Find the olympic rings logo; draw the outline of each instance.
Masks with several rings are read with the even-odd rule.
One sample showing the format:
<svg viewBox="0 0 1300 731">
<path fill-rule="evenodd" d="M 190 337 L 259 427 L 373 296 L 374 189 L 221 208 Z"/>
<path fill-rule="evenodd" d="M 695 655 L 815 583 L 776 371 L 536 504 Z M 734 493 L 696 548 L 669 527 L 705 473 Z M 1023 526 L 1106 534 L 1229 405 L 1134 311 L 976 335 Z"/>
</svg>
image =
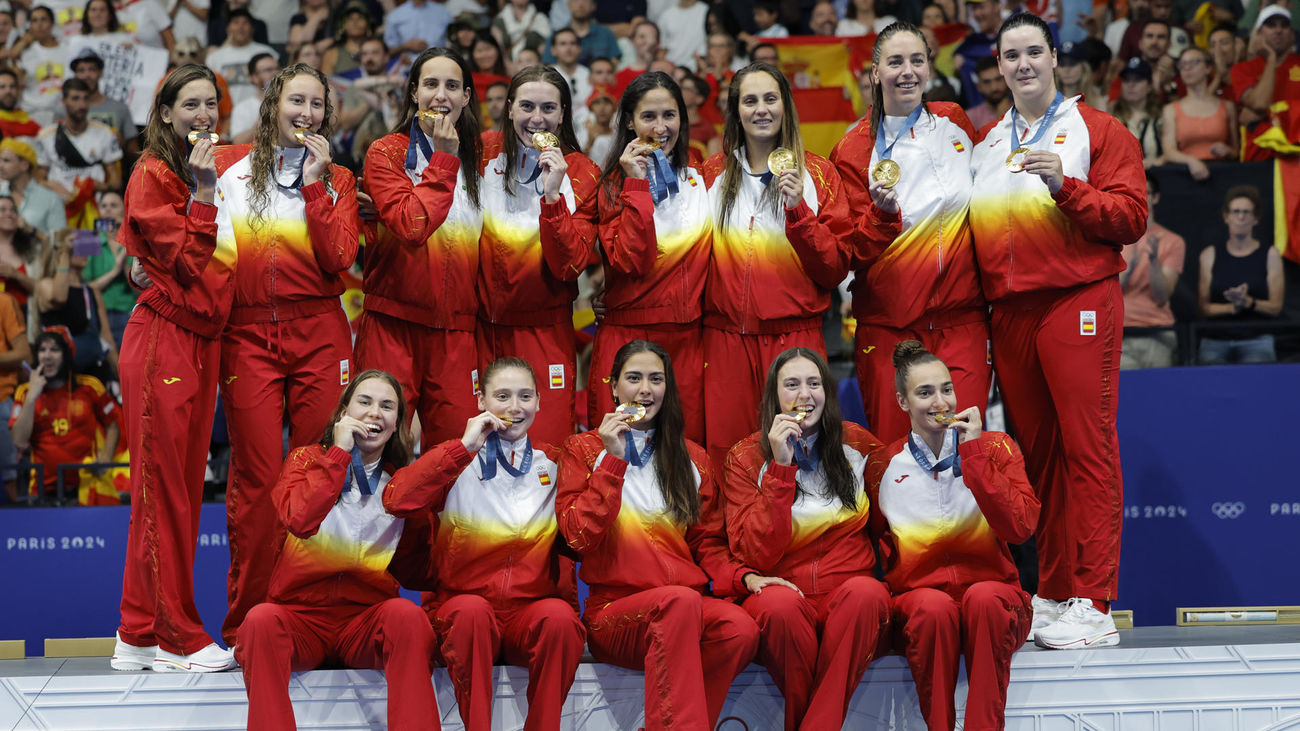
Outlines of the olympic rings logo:
<svg viewBox="0 0 1300 731">
<path fill-rule="evenodd" d="M 1246 510 L 1246 506 L 1244 502 L 1238 501 L 1236 502 L 1217 502 L 1212 504 L 1211 509 L 1214 515 L 1220 519 L 1235 519 L 1241 516 Z"/>
</svg>

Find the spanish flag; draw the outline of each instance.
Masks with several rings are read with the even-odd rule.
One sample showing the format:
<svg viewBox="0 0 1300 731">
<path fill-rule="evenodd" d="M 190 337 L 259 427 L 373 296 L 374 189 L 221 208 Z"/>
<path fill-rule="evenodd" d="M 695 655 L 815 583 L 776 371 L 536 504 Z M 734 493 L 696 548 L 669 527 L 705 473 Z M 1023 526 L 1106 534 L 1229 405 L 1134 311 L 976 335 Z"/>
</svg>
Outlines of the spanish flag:
<svg viewBox="0 0 1300 731">
<path fill-rule="evenodd" d="M 1272 104 L 1270 124 L 1250 142 L 1273 155 L 1274 175 L 1273 195 L 1274 199 L 1274 243 L 1284 257 L 1300 264 L 1300 181 L 1300 107 L 1292 109 L 1286 101 Z"/>
<path fill-rule="evenodd" d="M 871 49 L 875 39 L 873 35 L 845 37 L 819 36 L 799 36 L 768 40 L 778 48 L 780 69 L 790 82 L 801 125 L 804 149 L 826 157 L 846 130 L 859 116 L 855 110 L 861 106 L 857 85 L 857 76 L 870 62 Z"/>
</svg>

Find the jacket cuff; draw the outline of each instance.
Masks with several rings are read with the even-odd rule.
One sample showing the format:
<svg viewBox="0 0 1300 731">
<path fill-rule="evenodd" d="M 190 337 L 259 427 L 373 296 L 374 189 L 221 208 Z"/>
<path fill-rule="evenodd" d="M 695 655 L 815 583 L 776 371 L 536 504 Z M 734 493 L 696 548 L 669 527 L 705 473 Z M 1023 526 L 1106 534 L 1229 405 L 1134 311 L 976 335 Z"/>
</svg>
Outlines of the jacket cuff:
<svg viewBox="0 0 1300 731">
<path fill-rule="evenodd" d="M 805 200 L 801 200 L 799 204 L 794 208 L 786 210 L 786 220 L 787 226 L 800 223 L 806 219 L 815 216 Z"/>
<path fill-rule="evenodd" d="M 423 174 L 424 177 L 429 177 L 429 172 L 430 168 L 440 171 L 450 172 L 453 176 L 459 172 L 460 164 L 460 159 L 456 156 L 452 154 L 438 151 L 435 151 L 429 161 L 429 163 Z"/>
<path fill-rule="evenodd" d="M 1059 205 L 1070 199 L 1074 192 L 1080 184 L 1080 181 L 1076 178 L 1066 176 L 1060 190 L 1051 196 L 1054 201 Z"/>
<path fill-rule="evenodd" d="M 217 214 L 217 209 L 214 204 L 196 200 L 192 200 L 190 204 L 189 215 L 199 221 L 206 223 L 214 222 Z"/>
<path fill-rule="evenodd" d="M 561 193 L 555 203 L 547 203 L 545 199 L 545 194 L 540 195 L 541 207 L 540 214 L 542 218 L 555 219 L 569 214 L 568 206 L 563 193 Z"/>
<path fill-rule="evenodd" d="M 328 195 L 324 182 L 319 180 L 310 184 L 301 187 L 301 192 L 305 203 L 309 204 L 319 199 Z"/>
<path fill-rule="evenodd" d="M 445 453 L 445 457 L 453 461 L 459 467 L 467 466 L 474 458 L 476 453 L 469 452 L 464 446 L 463 442 L 459 439 L 452 439 L 450 444 Z"/>
<path fill-rule="evenodd" d="M 749 574 L 762 575 L 757 570 L 747 566 L 740 566 L 735 572 L 733 584 L 733 588 L 737 596 L 745 596 L 750 593 L 744 582 L 744 578 Z"/>
<path fill-rule="evenodd" d="M 340 447 L 333 444 L 325 454 L 326 459 L 340 465 L 350 465 L 352 458 L 350 452 L 344 450 Z"/>
<path fill-rule="evenodd" d="M 979 438 L 958 444 L 958 452 L 962 459 L 986 456 L 987 452 L 985 445 L 987 433 L 982 433 Z"/>
<path fill-rule="evenodd" d="M 602 470 L 620 479 L 623 479 L 628 465 L 627 461 L 618 458 L 607 452 L 602 456 L 597 469 Z"/>
<path fill-rule="evenodd" d="M 775 478 L 784 482 L 794 483 L 798 472 L 798 466 L 794 464 L 788 465 L 783 465 L 773 461 L 768 469 L 767 474 Z"/>
<path fill-rule="evenodd" d="M 624 192 L 644 192 L 648 193 L 650 191 L 649 180 L 647 179 L 633 178 L 629 177 L 624 179 L 624 183 L 623 188 Z"/>
</svg>

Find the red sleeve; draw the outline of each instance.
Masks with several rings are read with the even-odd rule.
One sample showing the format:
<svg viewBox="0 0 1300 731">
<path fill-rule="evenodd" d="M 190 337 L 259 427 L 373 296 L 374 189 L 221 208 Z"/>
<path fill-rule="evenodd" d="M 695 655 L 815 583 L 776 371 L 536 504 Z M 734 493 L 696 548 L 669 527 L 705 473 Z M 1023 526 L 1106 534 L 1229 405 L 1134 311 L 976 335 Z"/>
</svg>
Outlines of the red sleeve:
<svg viewBox="0 0 1300 731">
<path fill-rule="evenodd" d="M 337 274 L 348 269 L 355 260 L 359 244 L 359 217 L 355 181 L 351 172 L 339 165 L 332 165 L 332 175 L 331 188 L 337 193 L 332 197 L 322 180 L 302 187 L 302 194 L 305 202 L 308 231 L 318 266 L 327 274 Z"/>
<path fill-rule="evenodd" d="M 855 218 L 849 265 L 857 270 L 868 270 L 874 261 L 901 235 L 901 213 L 886 214 L 877 207 L 869 192 L 871 155 L 874 148 L 874 140 L 865 124 L 860 124 L 838 142 L 832 151 L 830 159 L 841 179 L 846 201 L 851 210 L 860 212 Z"/>
<path fill-rule="evenodd" d="M 113 424 L 118 424 L 120 429 L 123 425 L 121 419 L 121 410 L 116 399 L 99 383 L 98 388 L 92 390 L 94 397 L 93 403 L 97 420 L 104 429 Z"/>
<path fill-rule="evenodd" d="M 453 439 L 440 444 L 424 454 L 412 464 L 397 471 L 386 485 L 383 494 L 383 505 L 390 514 L 403 517 L 429 510 L 436 514 L 442 511 L 449 491 L 463 471 L 471 464 L 475 455 L 467 451 L 459 439 Z"/>
<path fill-rule="evenodd" d="M 1145 173 L 1141 148 L 1137 140 L 1116 118 L 1081 104 L 1079 109 L 1090 132 L 1091 164 L 1087 177 L 1098 184 L 1066 176 L 1061 189 L 1052 197 L 1071 222 L 1089 237 L 1119 246 L 1131 244 L 1145 233 L 1148 214 Z"/>
<path fill-rule="evenodd" d="M 568 167 L 568 174 L 575 201 L 575 209 L 571 214 L 563 195 L 554 203 L 547 203 L 543 197 L 541 204 L 540 236 L 543 258 L 552 275 L 562 281 L 575 281 L 590 262 L 597 227 L 599 174 L 594 164 L 581 153 L 574 152 L 565 156 Z"/>
<path fill-rule="evenodd" d="M 146 157 L 135 169 L 126 189 L 126 220 L 122 229 L 122 242 L 130 255 L 143 259 L 165 271 L 184 287 L 195 283 L 206 268 L 216 248 L 216 207 L 211 204 L 191 200 L 187 188 L 181 180 L 159 160 Z"/>
<path fill-rule="evenodd" d="M 556 501 L 556 511 L 559 530 L 570 547 L 580 554 L 585 554 L 598 546 L 620 511 L 622 484 L 627 462 L 607 454 L 594 471 L 589 468 L 593 456 L 582 435 L 575 435 L 566 440 L 560 461 Z"/>
<path fill-rule="evenodd" d="M 998 536 L 1009 543 L 1022 543 L 1032 535 L 1037 527 L 1041 506 L 1026 475 L 1023 457 L 1016 443 L 1006 434 L 995 432 L 986 432 L 978 439 L 959 444 L 964 483 L 973 494 L 987 522 Z"/>
<path fill-rule="evenodd" d="M 422 246 L 443 223 L 452 205 L 460 162 L 456 156 L 435 151 L 418 184 L 413 185 L 404 167 L 406 150 L 397 144 L 401 136 L 393 136 L 376 142 L 366 155 L 364 166 L 365 187 L 375 202 L 380 220 L 390 234 L 403 244 L 415 247 Z"/>
<path fill-rule="evenodd" d="M 835 289 L 848 273 L 853 227 L 848 204 L 839 176 L 832 165 L 823 158 L 807 152 L 805 163 L 816 187 L 819 209 L 815 217 L 806 202 L 801 201 L 797 208 L 786 210 L 786 234 L 809 277 L 824 289 Z"/>
<path fill-rule="evenodd" d="M 351 462 L 351 455 L 335 445 L 323 453 L 318 445 L 296 449 L 288 458 L 272 491 L 272 499 L 282 524 L 295 536 L 306 539 L 313 536 L 338 499 Z"/>
<path fill-rule="evenodd" d="M 654 219 L 654 203 L 650 192 L 648 179 L 626 178 L 617 201 L 610 200 L 602 191 L 601 196 L 599 237 L 608 265 L 614 270 L 635 277 L 645 276 L 653 268 L 657 255 L 657 240 Z"/>
<path fill-rule="evenodd" d="M 696 447 L 691 456 L 700 475 L 699 495 L 700 499 L 700 520 L 686 531 L 686 540 L 698 565 L 708 574 L 712 582 L 713 592 L 716 596 L 743 596 L 749 593 L 743 582 L 744 575 L 757 571 L 744 565 L 733 556 L 729 548 L 722 502 L 707 456 Z"/>
<path fill-rule="evenodd" d="M 704 177 L 706 189 L 712 187 L 714 183 L 722 174 L 725 170 L 725 166 L 726 160 L 725 153 L 716 153 L 708 158 L 704 163 L 700 173 Z"/>
<path fill-rule="evenodd" d="M 881 479 L 889 464 L 895 449 L 901 445 L 901 440 L 891 445 L 892 449 L 876 448 L 870 452 L 864 470 L 864 489 L 869 501 L 868 534 L 877 547 L 878 559 L 882 570 L 886 573 L 893 567 L 893 563 L 897 556 L 894 539 L 887 520 L 879 506 L 879 488 Z"/>
<path fill-rule="evenodd" d="M 1232 100 L 1240 106 L 1243 94 L 1258 82 L 1263 66 L 1252 59 L 1238 63 L 1233 65 L 1229 73 L 1230 82 L 1236 96 Z"/>
<path fill-rule="evenodd" d="M 733 448 L 726 458 L 722 490 L 725 507 L 725 524 L 731 550 L 739 560 L 764 573 L 771 571 L 781 559 L 792 535 L 792 506 L 796 496 L 797 466 L 772 463 L 760 482 L 758 476 L 762 455 L 757 442 L 761 434 L 747 438 Z"/>
</svg>

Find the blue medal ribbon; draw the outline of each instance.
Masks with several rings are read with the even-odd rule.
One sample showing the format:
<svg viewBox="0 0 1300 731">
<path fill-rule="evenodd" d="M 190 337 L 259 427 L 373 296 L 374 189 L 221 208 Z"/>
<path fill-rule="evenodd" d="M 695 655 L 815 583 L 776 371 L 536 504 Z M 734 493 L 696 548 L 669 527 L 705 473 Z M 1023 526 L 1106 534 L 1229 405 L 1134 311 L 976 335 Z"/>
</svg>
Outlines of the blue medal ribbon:
<svg viewBox="0 0 1300 731">
<path fill-rule="evenodd" d="M 666 198 L 669 194 L 676 195 L 679 191 L 679 184 L 675 173 L 666 155 L 662 149 L 657 149 L 652 151 L 649 175 L 653 201 L 657 204 Z"/>
<path fill-rule="evenodd" d="M 422 152 L 426 160 L 431 160 L 433 149 L 431 144 L 419 125 L 418 116 L 413 118 L 410 127 L 408 149 L 405 162 L 405 169 L 414 171 L 418 165 L 419 157 L 416 151 Z"/>
<path fill-rule="evenodd" d="M 531 184 L 537 180 L 541 172 L 541 168 L 539 160 L 540 155 L 540 151 L 535 148 L 526 147 L 522 147 L 523 154 L 520 163 L 520 170 L 528 170 L 531 164 L 531 172 L 527 178 L 521 182 L 525 185 Z"/>
<path fill-rule="evenodd" d="M 907 117 L 901 130 L 891 143 L 885 144 L 886 133 L 882 126 L 878 131 L 875 142 L 875 150 L 879 160 L 886 160 L 891 159 L 893 149 L 900 139 L 909 133 L 919 119 L 925 104 L 919 104 Z"/>
<path fill-rule="evenodd" d="M 360 448 L 355 445 L 351 451 L 351 461 L 352 481 L 363 496 L 370 496 L 377 488 L 382 472 L 382 459 L 371 475 L 367 476 L 362 460 Z M 351 487 L 346 483 L 343 488 L 343 492 L 347 492 Z"/>
<path fill-rule="evenodd" d="M 804 440 L 791 437 L 795 463 L 800 471 L 815 472 L 820 468 L 820 456 L 815 443 L 811 444 Z"/>
<path fill-rule="evenodd" d="M 1011 109 L 1011 130 L 1017 141 L 1016 147 L 1030 148 L 1043 137 L 1060 105 L 1065 100 L 1063 95 L 1059 90 L 1040 123 L 1037 132 L 1027 141 L 1020 142 L 1017 130 L 1017 111 L 1014 105 Z"/>
<path fill-rule="evenodd" d="M 910 431 L 908 437 L 908 444 L 911 454 L 921 469 L 936 475 L 952 467 L 954 477 L 961 477 L 960 457 L 957 447 L 957 436 L 955 430 L 948 430 L 944 437 L 946 445 L 948 434 L 952 435 L 954 441 L 952 454 L 935 464 L 931 463 L 925 448 L 918 444 L 916 435 Z"/>
<path fill-rule="evenodd" d="M 296 190 L 300 189 L 303 183 L 303 172 L 305 168 L 305 161 L 310 153 L 304 146 L 302 158 L 298 164 L 298 172 L 294 182 L 287 186 L 279 182 L 278 174 L 273 177 L 278 187 L 287 190 Z M 282 147 L 281 156 L 282 161 L 284 154 L 284 148 Z"/>
<path fill-rule="evenodd" d="M 639 451 L 636 449 L 635 442 L 633 435 L 633 430 L 630 429 L 624 433 L 625 445 L 625 453 L 624 458 L 629 464 L 638 467 L 642 467 L 648 464 L 653 453 L 654 443 L 654 438 L 653 434 L 647 435 L 644 449 Z"/>
<path fill-rule="evenodd" d="M 479 453 L 478 458 L 480 463 L 483 481 L 492 480 L 496 475 L 499 464 L 507 473 L 516 478 L 522 477 L 530 471 L 533 454 L 530 439 L 525 440 L 524 456 L 518 469 L 514 468 L 504 453 L 498 432 L 492 432 L 487 437 L 483 448 Z"/>
</svg>

